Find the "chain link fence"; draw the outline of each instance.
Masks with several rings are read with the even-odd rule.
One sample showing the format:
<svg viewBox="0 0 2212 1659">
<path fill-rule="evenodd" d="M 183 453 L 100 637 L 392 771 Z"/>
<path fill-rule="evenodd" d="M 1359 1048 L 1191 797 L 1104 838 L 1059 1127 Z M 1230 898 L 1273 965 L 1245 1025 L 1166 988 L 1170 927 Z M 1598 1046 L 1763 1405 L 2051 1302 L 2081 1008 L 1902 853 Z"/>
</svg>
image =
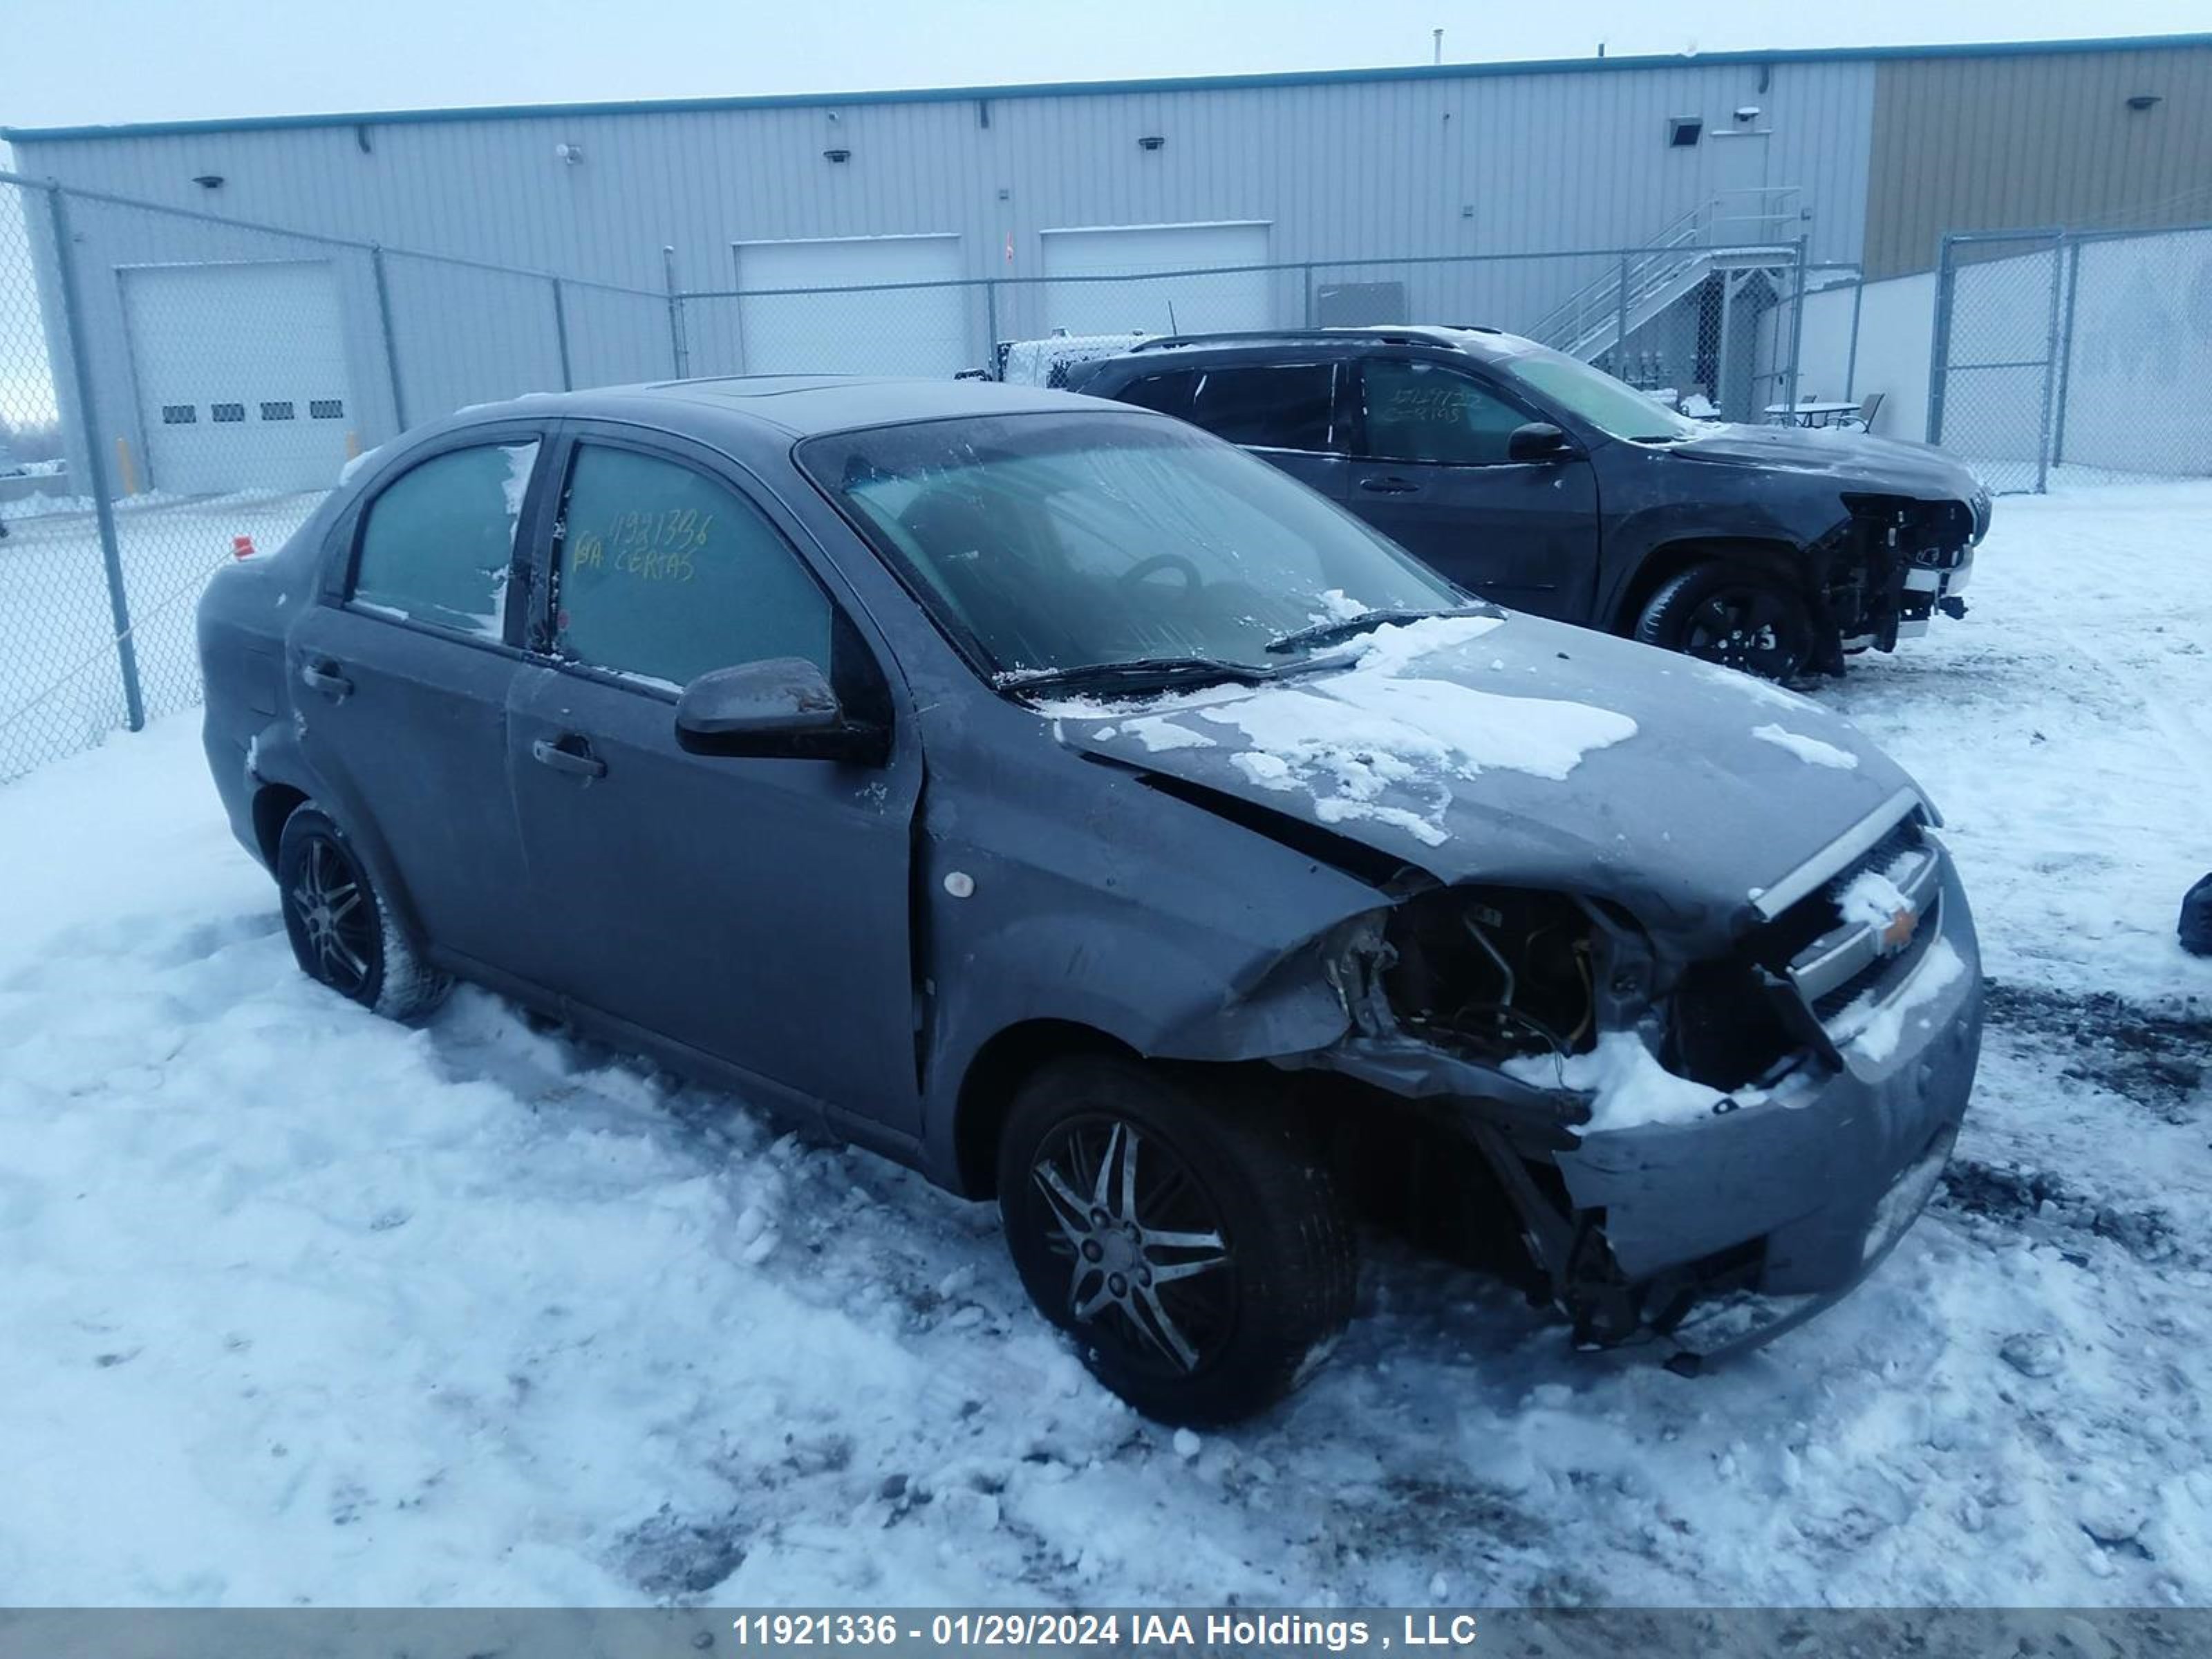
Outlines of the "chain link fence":
<svg viewBox="0 0 2212 1659">
<path fill-rule="evenodd" d="M 194 604 L 210 574 L 244 550 L 273 550 L 312 514 L 348 460 L 418 421 L 519 393 L 665 377 L 678 371 L 668 294 L 307 234 L 0 175 L 0 781 L 198 702 L 200 687 L 193 632 Z"/>
<path fill-rule="evenodd" d="M 208 576 L 243 547 L 273 550 L 312 514 L 348 459 L 424 420 L 520 394 L 665 378 L 789 373 L 988 376 L 1050 383 L 1072 358 L 1112 353 L 1146 336 L 1267 328 L 1441 322 L 1501 327 L 1574 352 L 1692 411 L 1749 419 L 1791 375 L 1786 357 L 1757 349 L 1756 329 L 1799 280 L 1802 244 L 1716 246 L 1713 224 L 1689 222 L 1663 246 L 1048 274 L 817 288 L 683 289 L 666 251 L 659 291 L 295 231 L 0 174 L 0 781 L 198 700 L 193 605 Z"/>
<path fill-rule="evenodd" d="M 2058 475 L 2088 482 L 2212 476 L 2212 401 L 2202 394 L 2212 380 L 2212 225 L 2147 232 L 2033 230 L 1961 234 L 1943 239 L 1935 301 L 1928 438 L 1967 460 L 1996 491 L 2044 491 Z"/>
</svg>

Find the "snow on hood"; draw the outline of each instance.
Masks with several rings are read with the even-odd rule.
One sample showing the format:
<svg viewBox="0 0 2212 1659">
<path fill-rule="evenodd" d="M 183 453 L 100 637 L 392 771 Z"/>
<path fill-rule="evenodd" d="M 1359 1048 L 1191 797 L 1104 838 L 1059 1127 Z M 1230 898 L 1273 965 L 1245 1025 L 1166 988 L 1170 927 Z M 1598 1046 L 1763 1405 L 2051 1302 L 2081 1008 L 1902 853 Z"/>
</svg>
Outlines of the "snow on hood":
<svg viewBox="0 0 2212 1659">
<path fill-rule="evenodd" d="M 1756 891 L 1767 888 L 1911 785 L 1860 732 L 1808 699 L 1740 674 L 1582 629 L 1511 613 L 1390 625 L 1358 641 L 1342 664 L 1260 687 L 1232 685 L 1121 702 L 1070 699 L 1040 706 L 1062 744 L 1322 824 L 1449 881 L 1478 878 L 1615 897 L 1654 927 L 1723 937 Z"/>
</svg>

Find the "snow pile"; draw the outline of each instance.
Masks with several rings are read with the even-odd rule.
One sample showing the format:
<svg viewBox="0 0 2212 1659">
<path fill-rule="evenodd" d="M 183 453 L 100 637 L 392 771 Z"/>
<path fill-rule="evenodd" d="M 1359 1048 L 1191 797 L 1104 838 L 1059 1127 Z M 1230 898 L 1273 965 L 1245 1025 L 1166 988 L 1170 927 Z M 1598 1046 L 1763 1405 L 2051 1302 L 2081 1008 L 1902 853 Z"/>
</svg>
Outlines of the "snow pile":
<svg viewBox="0 0 2212 1659">
<path fill-rule="evenodd" d="M 1652 1125 L 1692 1121 L 1709 1115 L 1719 1102 L 1734 1097 L 1738 1104 L 1750 1104 L 1763 1097 L 1753 1092 L 1738 1091 L 1733 1096 L 1669 1073 L 1635 1033 L 1617 1031 L 1602 1033 L 1591 1050 L 1577 1054 L 1518 1056 L 1504 1062 L 1503 1070 L 1516 1079 L 1543 1088 L 1560 1087 L 1592 1095 L 1590 1115 L 1583 1131 L 1592 1134 Z"/>
<path fill-rule="evenodd" d="M 1964 975 L 1965 964 L 1948 939 L 1938 939 L 1930 945 L 1905 982 L 1887 1002 L 1881 1002 L 1873 992 L 1847 1006 L 1827 1026 L 1831 1036 L 1868 1060 L 1878 1064 L 1891 1058 L 1905 1035 L 1909 1017 L 1931 1002 Z"/>
<path fill-rule="evenodd" d="M 1859 763 L 1856 756 L 1847 750 L 1808 735 L 1790 732 L 1776 723 L 1753 728 L 1753 738 L 1786 750 L 1807 763 L 1841 769 L 1855 769 Z"/>
<path fill-rule="evenodd" d="M 1867 870 L 1856 876 L 1836 894 L 1834 901 L 1841 921 L 1881 930 L 1889 926 L 1899 912 L 1913 908 L 1893 878 L 1902 859 L 1882 871 Z"/>
</svg>

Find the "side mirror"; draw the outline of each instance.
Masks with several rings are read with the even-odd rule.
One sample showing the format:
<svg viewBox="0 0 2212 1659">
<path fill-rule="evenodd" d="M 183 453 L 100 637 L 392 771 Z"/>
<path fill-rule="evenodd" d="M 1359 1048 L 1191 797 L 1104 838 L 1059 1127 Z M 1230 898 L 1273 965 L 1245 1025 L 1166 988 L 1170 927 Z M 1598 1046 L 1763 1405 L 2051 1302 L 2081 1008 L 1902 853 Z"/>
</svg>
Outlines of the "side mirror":
<svg viewBox="0 0 2212 1659">
<path fill-rule="evenodd" d="M 1565 459 L 1577 453 L 1571 437 L 1559 426 L 1547 422 L 1532 422 L 1518 427 L 1509 435 L 1507 453 L 1509 461 L 1529 462 Z"/>
<path fill-rule="evenodd" d="M 679 746 L 690 753 L 728 757 L 830 759 L 878 765 L 888 754 L 888 736 L 881 728 L 849 723 L 830 680 L 815 663 L 794 658 L 769 659 L 711 672 L 690 683 L 680 694 L 674 721 Z"/>
</svg>

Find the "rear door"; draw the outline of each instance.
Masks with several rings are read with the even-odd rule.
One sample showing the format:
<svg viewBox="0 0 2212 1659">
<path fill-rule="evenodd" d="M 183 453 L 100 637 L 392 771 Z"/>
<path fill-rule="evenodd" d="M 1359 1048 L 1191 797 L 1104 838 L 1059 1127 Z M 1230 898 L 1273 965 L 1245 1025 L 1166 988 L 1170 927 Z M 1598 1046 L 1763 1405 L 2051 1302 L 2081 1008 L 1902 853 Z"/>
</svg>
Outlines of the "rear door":
<svg viewBox="0 0 2212 1659">
<path fill-rule="evenodd" d="M 433 950 L 520 972 L 525 905 L 516 822 L 507 785 L 506 705 L 524 661 L 520 646 L 534 480 L 547 448 L 542 428 L 498 425 L 454 434 L 379 485 L 344 529 L 321 599 L 294 626 L 286 646 L 303 753 L 340 799 L 329 803 L 348 830 L 382 842 Z"/>
<path fill-rule="evenodd" d="M 569 1000 L 735 1066 L 787 1091 L 911 1135 L 918 1127 L 915 1000 L 909 941 L 909 832 L 922 770 L 911 720 L 892 719 L 889 654 L 861 626 L 781 504 L 731 461 L 680 441 L 584 423 L 565 442 L 540 660 L 516 687 L 508 756 L 548 975 Z M 780 657 L 805 657 L 825 669 L 849 707 L 891 720 L 892 756 L 880 769 L 830 761 L 698 756 L 679 747 L 673 721 L 680 687 L 709 670 Z"/>
<path fill-rule="evenodd" d="M 1351 406 L 1339 380 L 1349 368 L 1323 359 L 1316 362 L 1237 362 L 1164 370 L 1130 382 L 1114 395 L 1117 399 L 1177 416 L 1255 453 L 1334 501 L 1346 500 Z"/>
<path fill-rule="evenodd" d="M 1514 608 L 1573 621 L 1587 620 L 1594 599 L 1598 550 L 1598 500 L 1594 469 L 1581 455 L 1520 463 L 1508 459 L 1508 441 L 1516 427 L 1549 417 L 1472 371 L 1415 356 L 1375 356 L 1362 362 L 1347 504 L 1360 516 L 1455 581 Z"/>
</svg>

